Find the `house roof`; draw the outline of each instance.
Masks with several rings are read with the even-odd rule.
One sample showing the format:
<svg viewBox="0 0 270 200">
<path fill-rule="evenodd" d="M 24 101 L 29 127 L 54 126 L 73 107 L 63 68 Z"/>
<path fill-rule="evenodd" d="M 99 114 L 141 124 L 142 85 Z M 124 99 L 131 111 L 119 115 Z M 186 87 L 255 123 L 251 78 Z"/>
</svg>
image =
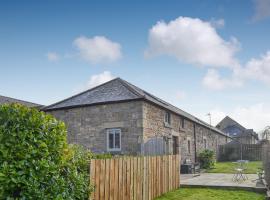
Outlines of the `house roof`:
<svg viewBox="0 0 270 200">
<path fill-rule="evenodd" d="M 105 103 L 109 103 L 125 101 L 138 100 L 144 100 L 154 104 L 171 111 L 188 119 L 199 124 L 223 135 L 227 136 L 225 133 L 215 127 L 211 126 L 207 123 L 184 111 L 155 96 L 120 78 L 117 78 L 98 86 L 68 98 L 56 103 L 43 108 L 43 110 L 54 110 L 68 108 L 78 107 L 98 104 Z"/>
<path fill-rule="evenodd" d="M 234 124 L 232 125 L 231 125 L 225 128 L 225 129 L 229 129 L 228 128 L 236 126 L 242 130 L 243 131 L 236 136 L 239 137 L 249 134 L 253 136 L 257 139 L 258 139 L 258 135 L 257 133 L 252 130 L 254 129 L 247 129 L 243 126 L 240 124 L 235 120 L 228 116 L 227 116 L 219 122 L 216 126 L 217 127 L 219 127 L 223 122 L 228 120 L 232 122 Z"/>
<path fill-rule="evenodd" d="M 30 107 L 42 107 L 42 105 L 26 101 L 13 98 L 9 97 L 3 96 L 0 95 L 0 105 L 3 104 L 17 103 Z"/>
</svg>

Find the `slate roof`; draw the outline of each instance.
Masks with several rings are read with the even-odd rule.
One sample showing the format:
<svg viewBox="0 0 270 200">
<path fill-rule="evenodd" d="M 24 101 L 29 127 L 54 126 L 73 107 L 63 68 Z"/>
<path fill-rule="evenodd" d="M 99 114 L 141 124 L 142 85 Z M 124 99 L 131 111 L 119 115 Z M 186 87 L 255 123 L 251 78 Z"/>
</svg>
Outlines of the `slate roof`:
<svg viewBox="0 0 270 200">
<path fill-rule="evenodd" d="M 3 96 L 0 95 L 0 105 L 3 104 L 17 103 L 30 107 L 38 107 L 36 108 L 42 107 L 42 105 L 26 101 L 13 98 L 9 97 Z"/>
<path fill-rule="evenodd" d="M 215 127 L 211 126 L 207 123 L 184 111 L 155 96 L 143 90 L 120 78 L 117 78 L 98 86 L 68 98 L 56 103 L 43 108 L 44 111 L 78 107 L 98 104 L 105 103 L 138 100 L 144 100 L 155 104 L 161 107 L 171 111 L 188 119 L 199 124 L 223 135 L 227 135 L 223 132 Z"/>
<path fill-rule="evenodd" d="M 247 129 L 236 121 L 230 117 L 228 116 L 227 116 L 217 124 L 216 127 L 219 127 L 223 122 L 228 121 L 232 122 L 233 125 L 228 126 L 223 129 L 224 132 L 228 132 L 230 136 L 239 137 L 245 136 L 249 134 L 250 135 L 254 136 L 257 140 L 258 139 L 258 135 L 257 133 L 252 130 L 254 129 Z M 236 132 L 237 134 L 238 135 L 233 135 L 233 132 Z M 239 129 L 239 131 L 238 131 L 235 129 Z"/>
</svg>

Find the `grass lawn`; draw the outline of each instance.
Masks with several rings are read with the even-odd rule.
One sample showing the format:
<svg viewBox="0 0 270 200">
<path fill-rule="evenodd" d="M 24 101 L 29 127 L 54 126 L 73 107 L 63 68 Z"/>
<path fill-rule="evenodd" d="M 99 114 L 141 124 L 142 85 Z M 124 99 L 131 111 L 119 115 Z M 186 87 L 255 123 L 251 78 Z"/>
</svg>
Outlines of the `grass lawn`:
<svg viewBox="0 0 270 200">
<path fill-rule="evenodd" d="M 167 193 L 164 195 L 156 199 L 157 200 L 263 200 L 265 199 L 265 195 L 247 191 L 231 190 L 216 189 L 198 188 L 182 188 L 175 191 Z"/>
<path fill-rule="evenodd" d="M 214 168 L 206 171 L 208 173 L 234 173 L 234 169 L 237 165 L 231 162 L 217 162 Z M 247 164 L 248 167 L 246 173 L 251 174 L 256 174 L 258 170 L 258 168 L 262 167 L 262 162 L 260 161 L 252 161 Z"/>
</svg>

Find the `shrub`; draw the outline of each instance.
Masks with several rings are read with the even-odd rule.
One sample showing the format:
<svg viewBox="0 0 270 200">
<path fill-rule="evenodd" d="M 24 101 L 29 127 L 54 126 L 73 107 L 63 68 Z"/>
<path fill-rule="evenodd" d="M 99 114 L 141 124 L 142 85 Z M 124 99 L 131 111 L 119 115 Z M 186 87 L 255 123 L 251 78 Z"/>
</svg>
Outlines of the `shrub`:
<svg viewBox="0 0 270 200">
<path fill-rule="evenodd" d="M 66 139 L 66 129 L 64 123 L 58 121 L 53 117 L 37 110 L 17 104 L 1 105 L 0 108 L 0 193 L 0 199 L 87 199 L 89 194 L 89 182 L 86 164 L 90 155 L 86 154 L 88 159 L 84 160 L 85 153 L 74 147 L 68 147 Z"/>
<path fill-rule="evenodd" d="M 201 168 L 205 169 L 209 169 L 214 167 L 215 162 L 214 155 L 215 155 L 214 151 L 206 149 L 207 150 L 203 150 L 199 155 L 199 159 L 201 167 Z"/>
</svg>

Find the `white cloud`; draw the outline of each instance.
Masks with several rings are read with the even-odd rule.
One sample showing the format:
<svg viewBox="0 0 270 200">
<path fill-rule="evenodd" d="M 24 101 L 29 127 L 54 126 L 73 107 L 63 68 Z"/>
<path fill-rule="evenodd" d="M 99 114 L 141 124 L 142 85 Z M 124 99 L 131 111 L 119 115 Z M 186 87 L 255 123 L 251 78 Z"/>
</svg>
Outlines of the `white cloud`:
<svg viewBox="0 0 270 200">
<path fill-rule="evenodd" d="M 265 83 L 270 84 L 270 51 L 267 52 L 267 53 L 263 55 L 258 59 L 253 58 L 246 64 L 245 68 L 240 71 L 240 76 L 242 76 L 247 79 L 253 79 L 261 81 Z"/>
<path fill-rule="evenodd" d="M 145 56 L 150 56 L 167 55 L 175 57 L 179 60 L 182 61 L 193 64 L 203 65 L 215 67 L 230 67 L 235 65 L 239 62 L 234 57 L 239 48 L 239 44 L 236 38 L 232 38 L 230 41 L 226 41 L 219 36 L 214 26 L 209 22 L 196 18 L 180 17 L 167 23 L 160 21 L 150 29 L 149 34 L 149 47 L 145 52 Z M 222 20 L 218 23 L 222 24 Z"/>
<path fill-rule="evenodd" d="M 74 89 L 75 94 L 76 93 L 84 91 L 97 86 L 104 83 L 109 81 L 115 78 L 116 77 L 112 75 L 111 72 L 107 71 L 105 71 L 99 74 L 93 75 L 89 78 L 89 80 L 85 84 L 78 87 Z"/>
<path fill-rule="evenodd" d="M 87 83 L 87 88 L 91 88 L 99 85 L 109 81 L 115 78 L 111 73 L 112 72 L 106 71 L 103 72 L 103 73 L 91 76 L 89 81 Z"/>
<path fill-rule="evenodd" d="M 217 90 L 221 90 L 226 88 L 230 88 L 241 87 L 246 81 L 253 80 L 259 81 L 264 83 L 270 85 L 270 51 L 269 51 L 262 55 L 258 58 L 253 58 L 248 61 L 245 65 L 241 66 L 236 66 L 229 70 L 233 70 L 232 71 L 231 77 L 227 78 L 222 78 L 217 70 L 212 69 L 208 70 L 208 71 L 204 78 L 202 82 L 205 87 L 209 89 Z"/>
<path fill-rule="evenodd" d="M 214 90 L 221 90 L 226 88 L 230 88 L 241 87 L 243 83 L 242 80 L 243 79 L 233 77 L 227 78 L 222 78 L 217 70 L 213 69 L 209 69 L 202 81 L 203 86 L 209 89 Z"/>
<path fill-rule="evenodd" d="M 215 125 L 221 121 L 224 117 L 228 115 L 229 116 L 238 122 L 246 128 L 251 128 L 258 132 L 262 130 L 268 125 L 270 125 L 270 106 L 265 104 L 266 103 L 258 103 L 253 105 L 247 106 L 238 106 L 229 111 L 226 112 L 221 109 L 217 108 L 210 111 L 212 120 L 212 125 Z M 201 114 L 202 119 L 207 122 L 209 122 L 209 117 L 204 114 L 204 115 Z"/>
<path fill-rule="evenodd" d="M 270 17 L 270 0 L 254 0 L 255 6 L 255 13 L 252 19 L 253 21 L 254 22 L 262 20 Z"/>
<path fill-rule="evenodd" d="M 233 112 L 232 117 L 233 117 L 239 120 L 240 123 L 244 126 L 248 128 L 253 128 L 258 131 L 262 130 L 265 126 L 270 124 L 270 108 L 264 104 L 263 103 L 259 103 L 248 107 L 244 107 L 240 106 L 236 108 Z"/>
<path fill-rule="evenodd" d="M 104 63 L 113 62 L 121 58 L 122 57 L 121 46 L 120 44 L 112 41 L 102 36 L 96 36 L 92 38 L 88 38 L 83 36 L 75 39 L 73 43 L 77 48 L 79 50 L 79 54 L 81 58 L 89 62 L 94 64 L 99 63 Z"/>
<path fill-rule="evenodd" d="M 48 52 L 46 55 L 48 60 L 52 62 L 58 61 L 60 57 L 57 53 L 53 52 Z"/>
</svg>

